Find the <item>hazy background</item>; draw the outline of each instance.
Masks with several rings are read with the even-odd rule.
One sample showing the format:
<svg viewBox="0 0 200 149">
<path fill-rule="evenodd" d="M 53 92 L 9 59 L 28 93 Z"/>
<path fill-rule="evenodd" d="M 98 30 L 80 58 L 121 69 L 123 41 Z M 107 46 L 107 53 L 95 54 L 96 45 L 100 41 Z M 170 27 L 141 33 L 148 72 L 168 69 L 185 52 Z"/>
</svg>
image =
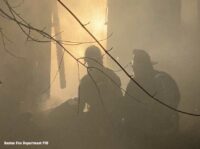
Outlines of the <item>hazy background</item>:
<svg viewBox="0 0 200 149">
<path fill-rule="evenodd" d="M 200 66 L 199 52 L 200 44 L 199 40 L 200 32 L 200 0 L 167 0 L 163 1 L 157 0 L 84 0 L 73 0 L 70 1 L 62 0 L 79 18 L 94 35 L 100 40 L 112 35 L 108 40 L 102 42 L 107 49 L 114 48 L 110 53 L 124 66 L 130 62 L 132 58 L 132 50 L 137 48 L 146 50 L 150 55 L 153 61 L 158 63 L 155 68 L 169 73 L 175 80 L 181 92 L 181 100 L 179 108 L 189 112 L 200 113 L 200 103 L 199 99 L 200 91 Z M 0 41 L 0 56 L 1 60 L 0 67 L 0 80 L 4 83 L 0 88 L 0 98 L 14 98 L 20 101 L 20 110 L 25 111 L 32 109 L 42 110 L 54 107 L 71 98 L 76 97 L 79 83 L 77 62 L 72 59 L 69 55 L 65 54 L 63 66 L 64 71 L 62 77 L 59 73 L 54 81 L 53 81 L 57 72 L 60 59 L 58 52 L 62 55 L 62 51 L 56 47 L 55 43 L 37 43 L 30 41 L 26 41 L 26 37 L 15 24 L 6 19 L 0 18 L 0 26 L 11 41 L 6 40 L 6 46 L 10 51 L 23 59 L 14 57 L 4 50 L 2 41 Z M 69 14 L 65 9 L 54 1 L 42 0 L 26 0 L 19 7 L 15 7 L 17 12 L 32 25 L 44 30 L 53 36 L 60 31 L 62 33 L 57 37 L 61 40 L 83 42 L 93 41 L 92 39 Z M 185 131 L 189 131 L 199 127 L 200 122 L 199 118 L 180 115 L 180 130 Z M 77 57 L 83 57 L 84 51 L 90 44 L 82 44 L 80 45 L 65 45 L 65 47 Z M 121 78 L 122 82 L 122 87 L 125 88 L 129 79 L 123 73 L 119 72 L 118 74 Z M 105 64 L 115 70 L 119 69 L 109 58 L 105 56 Z M 80 78 L 85 74 L 86 70 L 80 66 Z M 22 2 L 18 0 L 11 3 L 14 6 Z M 127 72 L 132 73 L 131 67 L 127 67 Z M 6 9 L 1 0 L 1 8 Z M 66 82 L 66 85 L 60 85 L 62 81 Z M 38 99 L 33 101 L 33 97 Z M 41 38 L 37 35 L 33 36 Z"/>
</svg>

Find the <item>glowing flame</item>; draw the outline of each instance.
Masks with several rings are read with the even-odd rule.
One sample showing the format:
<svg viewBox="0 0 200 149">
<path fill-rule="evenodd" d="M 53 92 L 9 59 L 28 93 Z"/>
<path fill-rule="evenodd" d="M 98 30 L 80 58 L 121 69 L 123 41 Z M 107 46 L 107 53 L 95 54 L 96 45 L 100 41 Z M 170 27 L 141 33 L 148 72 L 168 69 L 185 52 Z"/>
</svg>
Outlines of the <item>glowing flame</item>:
<svg viewBox="0 0 200 149">
<path fill-rule="evenodd" d="M 97 34 L 103 34 L 104 33 L 105 35 L 107 27 L 106 24 L 105 14 L 97 14 L 99 15 L 95 15 L 91 21 L 91 25 L 93 32 L 95 32 Z"/>
</svg>

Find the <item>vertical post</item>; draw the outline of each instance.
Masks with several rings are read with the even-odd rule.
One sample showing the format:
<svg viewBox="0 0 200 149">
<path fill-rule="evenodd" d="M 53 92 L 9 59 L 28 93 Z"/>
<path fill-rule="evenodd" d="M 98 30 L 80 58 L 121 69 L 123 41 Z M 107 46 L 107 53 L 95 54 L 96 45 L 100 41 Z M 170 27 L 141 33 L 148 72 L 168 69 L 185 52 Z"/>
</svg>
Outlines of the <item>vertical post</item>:
<svg viewBox="0 0 200 149">
<path fill-rule="evenodd" d="M 60 87 L 63 88 L 61 89 L 66 88 L 65 70 L 64 59 L 64 51 L 57 45 L 56 44 L 57 52 L 57 56 L 58 66 L 60 78 Z M 59 35 L 60 29 L 60 22 L 58 12 L 57 4 L 55 1 L 55 6 L 52 6 L 56 8 L 53 8 L 53 22 L 55 34 L 57 34 L 58 32 L 58 34 L 55 38 L 58 40 L 62 40 L 62 37 L 60 33 Z"/>
</svg>

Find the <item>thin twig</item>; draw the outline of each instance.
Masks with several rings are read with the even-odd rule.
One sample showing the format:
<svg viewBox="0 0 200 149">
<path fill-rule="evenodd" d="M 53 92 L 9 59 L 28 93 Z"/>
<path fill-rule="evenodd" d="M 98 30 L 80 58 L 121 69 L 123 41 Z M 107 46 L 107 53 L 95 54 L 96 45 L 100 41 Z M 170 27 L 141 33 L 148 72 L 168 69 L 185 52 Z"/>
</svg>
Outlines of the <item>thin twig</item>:
<svg viewBox="0 0 200 149">
<path fill-rule="evenodd" d="M 192 113 L 177 109 L 163 102 L 159 99 L 155 97 L 144 88 L 133 78 L 132 77 L 123 67 L 106 49 L 98 40 L 84 25 L 76 15 L 60 0 L 56 0 L 74 17 L 74 18 L 87 33 L 92 37 L 101 48 L 116 64 L 125 74 L 129 79 L 137 85 L 139 89 L 140 89 L 152 99 L 154 100 L 165 107 L 166 107 L 174 111 L 184 114 L 192 116 L 200 116 L 200 114 L 198 114 Z"/>
</svg>

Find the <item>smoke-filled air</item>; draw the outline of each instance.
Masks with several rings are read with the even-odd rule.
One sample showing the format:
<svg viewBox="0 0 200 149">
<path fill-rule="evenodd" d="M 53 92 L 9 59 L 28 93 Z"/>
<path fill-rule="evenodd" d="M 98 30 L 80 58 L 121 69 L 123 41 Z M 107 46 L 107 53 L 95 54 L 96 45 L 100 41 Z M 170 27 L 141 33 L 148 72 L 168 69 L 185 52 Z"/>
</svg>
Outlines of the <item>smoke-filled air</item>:
<svg viewBox="0 0 200 149">
<path fill-rule="evenodd" d="M 200 143 L 200 77 L 200 0 L 14 0 L 0 0 L 0 148 L 11 148 L 16 149 L 20 148 L 69 149 L 200 149 Z"/>
</svg>

